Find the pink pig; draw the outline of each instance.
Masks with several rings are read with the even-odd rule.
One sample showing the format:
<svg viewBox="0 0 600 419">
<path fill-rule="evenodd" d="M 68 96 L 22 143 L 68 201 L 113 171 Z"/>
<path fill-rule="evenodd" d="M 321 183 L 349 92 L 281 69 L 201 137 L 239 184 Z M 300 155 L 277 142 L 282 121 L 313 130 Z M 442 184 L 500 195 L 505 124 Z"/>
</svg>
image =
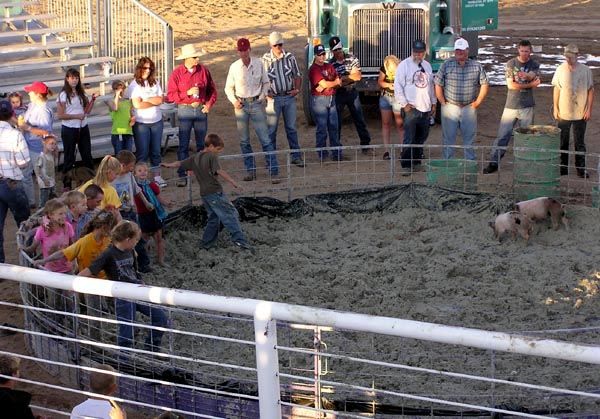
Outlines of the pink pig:
<svg viewBox="0 0 600 419">
<path fill-rule="evenodd" d="M 530 219 L 517 211 L 510 211 L 497 216 L 495 220 L 489 222 L 490 227 L 494 230 L 495 237 L 501 242 L 506 234 L 507 233 L 511 233 L 513 240 L 516 239 L 517 233 L 528 242 L 533 227 Z"/>
<path fill-rule="evenodd" d="M 553 198 L 541 197 L 516 203 L 514 209 L 528 217 L 533 221 L 542 221 L 551 218 L 553 229 L 557 230 L 560 226 L 560 221 L 567 229 L 568 225 L 568 222 L 563 204 Z"/>
</svg>

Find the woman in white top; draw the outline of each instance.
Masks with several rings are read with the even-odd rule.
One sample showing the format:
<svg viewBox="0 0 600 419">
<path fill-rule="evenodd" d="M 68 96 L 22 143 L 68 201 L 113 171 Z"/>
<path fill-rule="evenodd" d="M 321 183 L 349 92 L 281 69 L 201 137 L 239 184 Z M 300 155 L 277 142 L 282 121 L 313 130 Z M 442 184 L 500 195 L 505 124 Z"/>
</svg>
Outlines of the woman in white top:
<svg viewBox="0 0 600 419">
<path fill-rule="evenodd" d="M 130 88 L 130 98 L 135 111 L 135 122 L 133 129 L 137 160 L 146 162 L 150 161 L 155 181 L 162 187 L 166 186 L 164 179 L 160 176 L 161 148 L 163 125 L 162 113 L 159 107 L 163 102 L 163 91 L 156 78 L 155 65 L 149 57 L 141 57 L 138 62 L 135 70 L 134 79 Z"/>
<path fill-rule="evenodd" d="M 67 70 L 65 77 L 64 85 L 59 95 L 57 103 L 57 117 L 62 120 L 61 136 L 64 148 L 64 152 L 63 175 L 70 171 L 75 165 L 76 157 L 76 146 L 81 156 L 84 165 L 94 171 L 91 149 L 90 133 L 86 118 L 86 109 L 90 101 L 86 95 L 82 85 L 79 71 L 72 68 Z M 63 184 L 64 188 L 71 189 L 70 177 L 62 176 L 68 182 Z M 91 112 L 91 107 L 87 112 Z"/>
</svg>

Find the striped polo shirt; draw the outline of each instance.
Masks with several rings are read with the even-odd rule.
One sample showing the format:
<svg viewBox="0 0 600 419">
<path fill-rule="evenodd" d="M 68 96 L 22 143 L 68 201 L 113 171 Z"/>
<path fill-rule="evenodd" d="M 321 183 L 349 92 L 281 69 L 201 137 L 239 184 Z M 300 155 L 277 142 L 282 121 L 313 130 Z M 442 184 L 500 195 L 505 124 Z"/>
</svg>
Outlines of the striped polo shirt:
<svg viewBox="0 0 600 419">
<path fill-rule="evenodd" d="M 295 88 L 294 79 L 302 77 L 296 59 L 291 53 L 284 51 L 282 58 L 277 58 L 271 50 L 263 55 L 262 61 L 270 83 L 269 92 L 274 95 L 283 95 Z"/>
</svg>

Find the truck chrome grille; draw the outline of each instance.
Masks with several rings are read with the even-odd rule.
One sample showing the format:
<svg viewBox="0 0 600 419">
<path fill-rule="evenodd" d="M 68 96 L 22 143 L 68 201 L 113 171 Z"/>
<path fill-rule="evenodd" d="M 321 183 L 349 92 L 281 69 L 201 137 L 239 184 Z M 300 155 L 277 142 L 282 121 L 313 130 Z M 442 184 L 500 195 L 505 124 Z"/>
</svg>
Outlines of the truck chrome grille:
<svg viewBox="0 0 600 419">
<path fill-rule="evenodd" d="M 354 11 L 351 18 L 352 21 L 349 26 L 351 28 L 350 39 L 352 50 L 359 60 L 363 69 L 375 68 L 379 69 L 383 62 L 384 57 L 390 54 L 394 54 L 401 60 L 408 57 L 411 53 L 411 45 L 414 40 L 421 39 L 426 41 L 426 14 L 423 9 L 411 8 L 395 9 L 359 9 Z"/>
</svg>

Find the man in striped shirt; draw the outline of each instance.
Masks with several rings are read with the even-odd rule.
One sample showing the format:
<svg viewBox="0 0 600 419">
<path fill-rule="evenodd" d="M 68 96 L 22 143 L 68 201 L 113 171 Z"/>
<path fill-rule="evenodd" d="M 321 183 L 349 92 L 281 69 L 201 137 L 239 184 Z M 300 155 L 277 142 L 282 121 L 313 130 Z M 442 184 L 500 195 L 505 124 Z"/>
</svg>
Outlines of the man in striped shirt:
<svg viewBox="0 0 600 419">
<path fill-rule="evenodd" d="M 449 59 L 443 63 L 435 77 L 435 90 L 437 98 L 441 105 L 441 115 L 443 150 L 443 155 L 445 159 L 453 158 L 455 145 L 459 128 L 463 138 L 465 159 L 475 160 L 476 156 L 472 146 L 475 140 L 477 129 L 477 111 L 488 93 L 489 87 L 488 78 L 481 64 L 475 60 L 469 59 L 469 45 L 465 39 L 460 38 L 455 41 L 455 57 Z"/>
<path fill-rule="evenodd" d="M 283 49 L 284 40 L 282 34 L 278 32 L 272 32 L 269 37 L 271 50 L 263 55 L 262 60 L 270 83 L 267 98 L 266 112 L 269 129 L 269 135 L 272 145 L 276 150 L 276 138 L 280 114 L 283 115 L 285 129 L 290 150 L 299 150 L 298 136 L 296 128 L 296 97 L 300 91 L 302 78 L 295 56 Z M 292 163 L 300 167 L 305 167 L 300 152 L 292 152 Z"/>
<path fill-rule="evenodd" d="M 29 151 L 22 133 L 11 126 L 9 122 L 13 116 L 13 110 L 9 101 L 4 100 L 0 102 L 0 263 L 5 263 L 5 256 L 3 246 L 4 239 L 3 235 L 4 223 L 9 209 L 12 213 L 17 226 L 28 218 L 30 214 L 29 202 L 22 184 L 23 177 L 22 170 L 27 167 L 30 160 Z"/>
</svg>

